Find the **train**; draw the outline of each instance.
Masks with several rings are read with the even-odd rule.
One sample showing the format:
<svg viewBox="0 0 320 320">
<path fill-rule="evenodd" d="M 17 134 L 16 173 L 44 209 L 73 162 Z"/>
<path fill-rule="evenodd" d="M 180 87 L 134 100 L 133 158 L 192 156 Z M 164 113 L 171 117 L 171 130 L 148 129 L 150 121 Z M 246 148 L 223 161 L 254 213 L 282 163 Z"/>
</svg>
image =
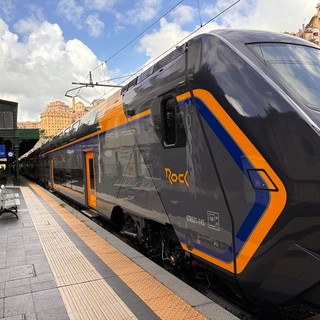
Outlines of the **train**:
<svg viewBox="0 0 320 320">
<path fill-rule="evenodd" d="M 320 48 L 312 43 L 290 35 L 256 30 L 215 30 L 194 36 L 152 65 L 63 131 L 20 160 L 21 172 L 79 205 L 109 220 L 123 234 L 138 241 L 150 257 L 159 258 L 173 265 L 189 265 L 199 282 L 208 277 L 220 282 L 245 301 L 256 306 L 273 306 L 300 303 L 320 304 Z"/>
</svg>

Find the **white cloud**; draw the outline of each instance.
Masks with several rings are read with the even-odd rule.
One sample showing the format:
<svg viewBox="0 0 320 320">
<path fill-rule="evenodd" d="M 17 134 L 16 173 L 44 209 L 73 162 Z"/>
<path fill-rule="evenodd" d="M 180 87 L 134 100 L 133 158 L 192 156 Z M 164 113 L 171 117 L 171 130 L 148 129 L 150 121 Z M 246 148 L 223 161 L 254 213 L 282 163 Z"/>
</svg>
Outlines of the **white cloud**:
<svg viewBox="0 0 320 320">
<path fill-rule="evenodd" d="M 29 35 L 32 31 L 38 29 L 36 28 L 40 27 L 41 23 L 40 21 L 32 19 L 33 18 L 26 18 L 28 19 L 20 20 L 14 24 L 14 30 L 18 33 L 25 36 L 25 35 Z"/>
<path fill-rule="evenodd" d="M 73 24 L 77 29 L 83 29 L 83 24 L 89 27 L 84 29 L 91 37 L 96 38 L 102 34 L 104 30 L 104 22 L 98 18 L 99 11 L 111 9 L 115 2 L 115 0 L 84 0 L 83 6 L 76 0 L 60 0 L 57 7 L 58 13 L 63 17 Z M 93 10 L 93 14 L 87 14 Z"/>
<path fill-rule="evenodd" d="M 307 23 L 316 12 L 315 8 L 317 1 L 293 0 L 267 0 L 269 1 L 261 0 L 243 0 L 225 13 L 220 17 L 219 24 L 227 28 L 236 28 L 255 29 L 280 32 L 288 31 L 297 32 L 301 28 L 303 23 Z M 234 1 L 219 0 L 214 8 L 207 5 L 205 12 L 210 12 L 211 15 L 215 14 L 222 10 L 232 3 Z"/>
<path fill-rule="evenodd" d="M 139 52 L 145 52 L 146 56 L 152 59 L 156 58 L 165 51 L 176 45 L 180 41 L 187 36 L 188 36 L 189 32 L 182 30 L 181 26 L 175 23 L 169 23 L 164 17 L 160 21 L 160 30 L 154 32 L 150 34 L 145 35 L 140 41 Z"/>
<path fill-rule="evenodd" d="M 100 63 L 90 49 L 78 40 L 65 41 L 62 34 L 62 31 L 58 25 L 45 22 L 31 32 L 27 38 L 22 42 L 20 42 L 18 36 L 10 31 L 5 23 L 0 18 L 0 67 L 2 71 L 2 75 L 0 79 L 0 95 L 2 99 L 18 102 L 19 110 L 18 112 L 19 120 L 23 121 L 30 120 L 39 120 L 40 113 L 44 111 L 47 104 L 52 101 L 59 100 L 65 100 L 66 103 L 70 103 L 70 99 L 64 98 L 64 94 L 69 88 L 75 87 L 70 83 L 85 81 L 84 76 L 92 69 L 96 67 Z M 86 92 L 86 98 L 90 100 L 98 97 L 102 94 L 96 89 Z"/>
<path fill-rule="evenodd" d="M 216 16 L 221 14 L 221 17 L 223 17 L 227 20 L 230 13 L 234 11 L 238 12 L 242 16 L 249 16 L 255 11 L 256 7 L 257 0 L 242 0 L 238 2 L 234 0 L 217 0 L 214 4 L 210 3 L 205 3 L 201 8 L 201 13 L 204 17 L 208 18 L 212 18 Z"/>
<path fill-rule="evenodd" d="M 195 9 L 189 6 L 185 5 L 181 5 L 175 8 L 175 9 L 170 15 L 174 22 L 181 25 L 192 22 L 194 17 Z"/>
<path fill-rule="evenodd" d="M 58 13 L 69 21 L 73 23 L 75 25 L 80 28 L 81 26 L 82 16 L 84 12 L 84 8 L 78 3 L 74 0 L 60 0 L 57 7 Z"/>
<path fill-rule="evenodd" d="M 307 5 L 305 0 L 279 0 L 242 0 L 235 5 L 220 16 L 197 31 L 193 35 L 210 31 L 216 29 L 226 28 L 255 29 L 275 31 L 279 32 L 290 31 L 298 31 L 304 21 L 306 24 L 316 12 L 315 7 L 318 0 L 314 0 L 314 5 Z M 196 12 L 191 7 L 185 6 L 179 6 L 171 15 L 174 21 L 170 23 L 164 18 L 161 19 L 159 29 L 144 36 L 140 41 L 138 51 L 145 53 L 149 61 L 157 57 L 170 48 L 178 43 L 181 39 L 185 39 L 189 33 L 182 28 L 183 23 Z M 209 20 L 236 2 L 233 0 L 219 0 L 213 5 L 205 4 L 201 9 L 201 16 L 204 24 Z"/>
<path fill-rule="evenodd" d="M 116 18 L 123 23 L 135 25 L 149 21 L 156 17 L 156 15 L 161 4 L 162 0 L 139 0 L 141 1 L 136 1 L 134 2 L 135 4 L 133 9 L 129 10 L 124 14 L 121 12 L 117 12 L 115 15 Z"/>
<path fill-rule="evenodd" d="M 84 2 L 87 8 L 97 10 L 109 10 L 114 6 L 117 1 L 118 0 L 85 0 Z"/>
<path fill-rule="evenodd" d="M 0 14 L 3 14 L 3 18 L 4 17 L 9 20 L 12 18 L 16 10 L 15 3 L 14 5 L 13 1 L 7 0 L 0 0 Z"/>
<path fill-rule="evenodd" d="M 65 92 L 74 86 L 70 82 L 84 82 L 89 70 L 94 69 L 99 63 L 94 53 L 79 40 L 66 41 L 59 25 L 45 22 L 44 12 L 32 6 L 27 6 L 25 20 L 20 20 L 14 24 L 13 31 L 9 29 L 6 23 L 0 19 L 0 65 L 2 72 L 0 80 L 0 98 L 19 102 L 19 120 L 38 120 L 46 105 L 51 101 L 62 100 Z M 239 3 L 197 32 L 201 33 L 219 28 L 229 28 L 262 29 L 281 32 L 286 31 L 296 31 L 316 13 L 315 7 L 319 0 L 267 0 L 241 0 Z M 142 28 L 158 18 L 162 0 L 139 0 L 130 2 L 131 10 L 123 10 L 125 6 L 123 0 L 59 0 L 57 6 L 59 14 L 80 29 L 87 25 L 86 31 L 90 31 L 91 37 L 98 37 L 104 28 L 104 22 L 109 22 L 106 11 L 112 11 L 118 23 L 114 23 L 115 30 L 121 30 L 129 24 L 133 24 Z M 181 5 L 175 9 L 173 13 L 160 20 L 160 26 L 153 29 L 143 36 L 139 42 L 137 50 L 151 60 L 157 57 L 167 50 L 178 44 L 181 40 L 185 41 L 191 28 L 198 28 L 194 24 L 197 19 L 198 13 L 195 0 L 192 8 L 186 5 Z M 214 6 L 208 4 L 201 7 L 201 18 L 204 23 L 236 1 L 234 0 L 217 0 Z M 18 0 L 0 0 L 0 14 L 9 21 L 19 8 L 14 5 Z M 89 100 L 99 97 L 104 92 L 89 88 L 82 94 Z M 96 70 L 104 75 L 100 77 L 94 73 L 94 81 L 109 78 L 100 70 Z M 134 57 L 130 63 L 130 68 L 135 69 Z M 110 39 L 110 45 L 115 44 L 118 39 Z M 113 70 L 115 74 L 121 74 L 119 70 Z M 108 76 L 113 73 L 110 69 Z M 80 38 L 83 32 L 77 36 Z M 69 103 L 69 99 L 64 100 Z"/>
<path fill-rule="evenodd" d="M 86 18 L 85 23 L 89 28 L 89 35 L 95 38 L 101 35 L 104 29 L 104 22 L 100 20 L 99 19 L 97 16 L 93 15 L 90 15 Z"/>
<path fill-rule="evenodd" d="M 37 5 L 33 4 L 26 4 L 26 6 L 28 9 L 29 15 L 35 19 L 39 21 L 44 21 L 45 19 L 45 15 L 42 8 Z"/>
<path fill-rule="evenodd" d="M 123 26 L 117 25 L 119 26 L 115 26 L 114 30 L 114 34 L 116 35 L 120 33 L 125 30 L 125 27 Z M 110 33 L 109 34 L 110 36 Z"/>
</svg>

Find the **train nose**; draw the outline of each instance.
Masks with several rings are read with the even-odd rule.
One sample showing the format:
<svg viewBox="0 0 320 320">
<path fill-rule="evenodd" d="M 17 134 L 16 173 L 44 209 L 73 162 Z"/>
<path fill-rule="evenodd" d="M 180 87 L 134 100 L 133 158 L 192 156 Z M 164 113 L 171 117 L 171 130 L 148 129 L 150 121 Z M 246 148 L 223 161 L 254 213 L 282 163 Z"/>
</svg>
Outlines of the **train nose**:
<svg viewBox="0 0 320 320">
<path fill-rule="evenodd" d="M 270 298 L 277 291 L 277 299 L 279 303 L 284 303 L 300 296 L 304 301 L 315 304 L 320 306 L 320 254 L 295 243 L 289 246 L 282 258 L 277 261 L 270 273 L 261 285 L 261 289 L 270 294 Z"/>
</svg>

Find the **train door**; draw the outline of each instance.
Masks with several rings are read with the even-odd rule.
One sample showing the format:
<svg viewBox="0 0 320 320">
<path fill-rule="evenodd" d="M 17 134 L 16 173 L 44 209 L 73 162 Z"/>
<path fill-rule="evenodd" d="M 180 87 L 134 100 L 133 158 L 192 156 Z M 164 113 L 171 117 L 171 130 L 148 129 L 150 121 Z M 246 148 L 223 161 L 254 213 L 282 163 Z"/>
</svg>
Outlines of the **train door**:
<svg viewBox="0 0 320 320">
<path fill-rule="evenodd" d="M 94 155 L 93 151 L 91 151 L 85 153 L 85 162 L 86 182 L 86 192 L 88 204 L 88 206 L 94 209 L 96 209 L 96 180 L 94 162 Z"/>
<path fill-rule="evenodd" d="M 173 93 L 162 96 L 160 104 L 161 111 L 162 141 L 162 149 L 159 153 L 162 165 L 162 175 L 166 180 L 164 187 L 160 192 L 165 207 L 171 221 L 178 235 L 182 247 L 187 251 L 223 269 L 233 273 L 235 268 L 234 263 L 232 229 L 232 223 L 218 173 L 215 167 L 214 158 L 208 145 L 204 131 L 197 113 L 197 106 L 188 91 L 177 95 Z"/>
<path fill-rule="evenodd" d="M 140 148 L 153 180 L 157 182 L 157 191 L 165 211 L 177 235 L 182 248 L 196 257 L 209 262 L 218 267 L 224 272 L 235 273 L 232 220 L 223 190 L 221 180 L 216 168 L 209 144 L 204 133 L 203 126 L 199 119 L 197 105 L 188 90 L 182 86 L 161 93 L 153 100 L 151 114 L 156 138 L 148 126 L 145 135 L 137 123 L 134 131 L 136 140 L 144 148 Z"/>
</svg>

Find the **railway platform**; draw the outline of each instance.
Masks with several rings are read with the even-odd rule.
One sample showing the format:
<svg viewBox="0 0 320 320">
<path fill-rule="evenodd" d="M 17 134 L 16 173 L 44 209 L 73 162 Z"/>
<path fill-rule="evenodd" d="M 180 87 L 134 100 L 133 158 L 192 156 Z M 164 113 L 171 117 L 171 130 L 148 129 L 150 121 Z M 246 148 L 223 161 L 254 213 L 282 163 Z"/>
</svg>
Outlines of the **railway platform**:
<svg viewBox="0 0 320 320">
<path fill-rule="evenodd" d="M 7 191 L 19 194 L 20 204 L 18 208 L 18 219 L 9 211 L 0 216 L 0 320 L 49 320 L 80 319 L 84 320 L 101 319 L 147 319 L 193 320 L 200 319 L 238 319 L 234 315 L 167 272 L 88 218 L 66 204 L 52 194 L 32 182 L 21 180 L 20 186 L 7 186 Z"/>
</svg>

